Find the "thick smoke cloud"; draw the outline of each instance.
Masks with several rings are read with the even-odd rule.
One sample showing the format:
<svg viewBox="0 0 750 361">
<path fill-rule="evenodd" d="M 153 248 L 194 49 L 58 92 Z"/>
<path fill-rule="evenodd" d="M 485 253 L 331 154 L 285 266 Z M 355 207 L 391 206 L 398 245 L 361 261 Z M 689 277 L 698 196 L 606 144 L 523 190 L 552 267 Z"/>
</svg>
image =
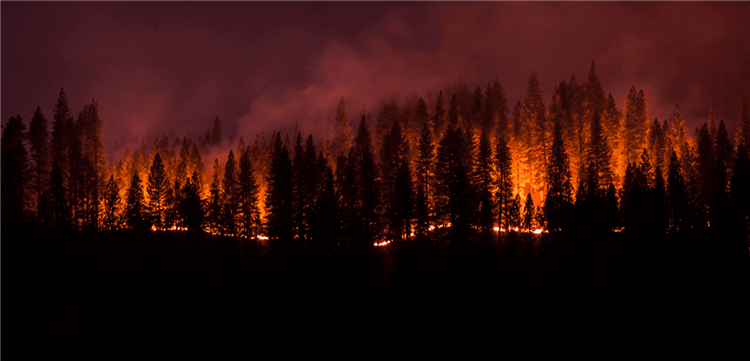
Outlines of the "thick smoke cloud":
<svg viewBox="0 0 750 361">
<path fill-rule="evenodd" d="M 18 113 L 28 119 L 39 104 L 49 120 L 60 87 L 64 87 L 75 113 L 94 96 L 100 103 L 108 145 L 123 137 L 130 142 L 150 134 L 203 135 L 216 115 L 222 120 L 225 134 L 242 134 L 249 142 L 257 132 L 298 129 L 319 139 L 342 96 L 346 98 L 353 125 L 363 106 L 376 117 L 381 103 L 395 99 L 401 104 L 408 94 L 417 94 L 433 105 L 438 90 L 450 87 L 460 76 L 470 89 L 498 78 L 511 105 L 523 98 L 529 74 L 535 69 L 541 83 L 545 101 L 549 101 L 554 84 L 575 74 L 580 84 L 584 81 L 593 58 L 605 91 L 612 93 L 621 109 L 631 85 L 646 92 L 650 119 L 668 117 L 676 103 L 681 105 L 691 128 L 705 121 L 711 103 L 717 106 L 717 118 L 735 123 L 742 97 L 750 95 L 750 3 L 407 3 L 320 3 L 310 4 L 268 3 L 117 3 L 2 3 L 2 120 Z"/>
</svg>

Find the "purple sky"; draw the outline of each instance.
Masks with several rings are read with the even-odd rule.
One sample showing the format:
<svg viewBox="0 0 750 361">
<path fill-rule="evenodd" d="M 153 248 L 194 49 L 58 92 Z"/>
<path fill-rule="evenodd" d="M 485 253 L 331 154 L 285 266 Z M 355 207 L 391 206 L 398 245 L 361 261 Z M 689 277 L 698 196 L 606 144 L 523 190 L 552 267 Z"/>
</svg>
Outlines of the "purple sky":
<svg viewBox="0 0 750 361">
<path fill-rule="evenodd" d="M 19 112 L 27 122 L 38 105 L 50 121 L 60 87 L 64 87 L 74 115 L 93 98 L 97 98 L 105 125 L 105 142 L 110 145 L 123 135 L 128 139 L 164 133 L 203 135 L 218 115 L 226 134 L 233 130 L 253 140 L 255 133 L 292 128 L 296 122 L 303 133 L 323 136 L 326 122 L 344 95 L 353 120 L 363 106 L 376 117 L 382 102 L 395 99 L 401 104 L 409 93 L 423 97 L 433 108 L 437 91 L 457 81 L 459 72 L 470 90 L 498 78 L 511 105 L 523 97 L 529 75 L 534 69 L 539 77 L 545 102 L 549 102 L 554 84 L 575 74 L 580 83 L 585 80 L 591 60 L 595 59 L 604 90 L 613 94 L 620 110 L 632 85 L 645 91 L 650 119 L 669 117 L 675 104 L 680 103 L 691 129 L 705 121 L 711 103 L 717 107 L 717 118 L 735 124 L 743 96 L 750 97 L 750 2 L 711 3 L 542 3 L 534 2 L 512 3 L 256 3 L 186 3 L 2 2 L 2 108 L 2 122 Z"/>
</svg>

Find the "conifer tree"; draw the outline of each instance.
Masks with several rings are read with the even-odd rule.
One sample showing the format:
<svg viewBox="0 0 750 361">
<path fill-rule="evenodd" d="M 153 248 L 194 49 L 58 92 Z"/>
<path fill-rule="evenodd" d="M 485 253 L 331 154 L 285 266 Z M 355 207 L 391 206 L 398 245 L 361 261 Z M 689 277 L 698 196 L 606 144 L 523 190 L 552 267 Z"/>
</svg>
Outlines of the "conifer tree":
<svg viewBox="0 0 750 361">
<path fill-rule="evenodd" d="M 534 231 L 534 225 L 536 217 L 535 216 L 535 210 L 533 200 L 530 193 L 527 196 L 524 207 L 524 212 L 523 223 L 522 227 L 524 231 L 529 232 Z"/>
<path fill-rule="evenodd" d="M 180 191 L 178 200 L 179 216 L 181 225 L 187 228 L 188 231 L 192 233 L 202 233 L 205 213 L 203 207 L 203 202 L 200 196 L 198 185 L 199 174 L 193 171 L 193 175 L 187 179 Z"/>
<path fill-rule="evenodd" d="M 67 97 L 62 87 L 58 99 L 54 108 L 54 122 L 52 127 L 51 150 L 51 158 L 57 158 L 60 166 L 64 186 L 67 188 L 68 179 L 70 168 L 68 156 L 68 143 L 69 133 L 73 132 L 73 119 L 70 110 L 68 106 Z"/>
<path fill-rule="evenodd" d="M 293 190 L 292 177 L 292 167 L 288 150 L 284 145 L 279 134 L 275 133 L 271 142 L 272 151 L 271 156 L 271 164 L 267 181 L 268 187 L 266 203 L 267 221 L 267 230 L 269 239 L 276 241 L 287 242 L 291 241 L 293 237 L 293 215 L 292 194 Z"/>
<path fill-rule="evenodd" d="M 471 215 L 471 165 L 466 162 L 470 157 L 470 149 L 463 131 L 450 124 L 439 144 L 437 159 L 437 188 L 436 192 L 437 206 L 440 215 L 441 223 L 450 222 L 455 236 L 463 236 L 468 229 Z"/>
<path fill-rule="evenodd" d="M 222 201 L 224 197 L 221 190 L 222 178 L 222 169 L 217 159 L 215 159 L 213 171 L 212 182 L 210 188 L 210 192 L 207 209 L 206 220 L 207 225 L 210 232 L 223 232 L 223 214 Z"/>
<path fill-rule="evenodd" d="M 487 236 L 492 231 L 494 222 L 494 206 L 492 190 L 493 190 L 492 166 L 493 160 L 492 148 L 490 144 L 489 135 L 482 130 L 480 138 L 479 151 L 477 162 L 477 169 L 476 176 L 480 208 L 479 213 L 480 218 L 479 222 L 480 228 Z"/>
<path fill-rule="evenodd" d="M 337 197 L 334 186 L 334 175 L 331 167 L 321 152 L 319 152 L 318 163 L 322 169 L 320 181 L 320 187 L 319 196 L 316 198 L 314 210 L 312 214 L 311 229 L 312 238 L 319 244 L 324 244 L 330 246 L 335 246 L 340 238 L 341 224 L 339 218 L 337 203 Z"/>
<path fill-rule="evenodd" d="M 103 221 L 105 230 L 112 231 L 119 229 L 120 201 L 120 194 L 117 182 L 115 180 L 113 175 L 111 175 L 104 192 L 104 217 Z"/>
<path fill-rule="evenodd" d="M 549 163 L 550 155 L 551 135 L 549 123 L 546 118 L 544 104 L 541 97 L 541 92 L 535 71 L 529 77 L 526 97 L 523 104 L 520 117 L 521 121 L 526 124 L 530 128 L 529 147 L 528 159 L 532 186 L 535 191 L 545 191 L 544 186 L 549 184 L 546 180 L 546 173 Z"/>
<path fill-rule="evenodd" d="M 654 165 L 658 166 L 663 168 L 665 163 L 664 154 L 666 150 L 666 138 L 661 126 L 661 125 L 656 118 L 649 128 L 648 149 L 650 158 L 654 160 Z"/>
<path fill-rule="evenodd" d="M 429 125 L 425 124 L 422 130 L 419 145 L 419 156 L 417 164 L 417 183 L 416 216 L 417 220 L 416 229 L 417 234 L 422 235 L 426 232 L 432 222 L 433 202 L 435 171 L 435 149 Z"/>
<path fill-rule="evenodd" d="M 684 126 L 685 120 L 682 114 L 679 104 L 677 103 L 670 118 L 670 132 L 669 136 L 672 146 L 677 153 L 680 160 L 683 174 L 686 178 L 690 178 L 694 176 L 689 153 L 689 146 L 687 142 Z M 709 142 L 713 143 L 710 139 L 710 134 L 709 137 Z"/>
<path fill-rule="evenodd" d="M 497 189 L 496 196 L 498 223 L 499 228 L 508 228 L 509 211 L 513 197 L 513 176 L 511 166 L 511 154 L 504 137 L 498 137 L 497 142 L 497 149 L 495 153 L 495 166 L 497 171 L 496 184 Z"/>
<path fill-rule="evenodd" d="M 51 195 L 49 196 L 50 202 L 49 208 L 51 212 L 49 227 L 59 230 L 67 229 L 70 225 L 70 211 L 67 199 L 67 191 L 65 187 L 62 171 L 57 158 L 54 158 L 52 165 L 52 172 L 50 178 L 49 188 Z"/>
<path fill-rule="evenodd" d="M 106 167 L 106 153 L 103 141 L 103 121 L 100 117 L 100 113 L 97 100 L 92 99 L 91 103 L 86 105 L 79 114 L 76 126 L 80 144 L 80 157 L 71 156 L 71 159 L 77 159 L 80 163 L 81 176 L 82 208 L 84 224 L 87 228 L 96 229 L 98 225 L 99 210 L 101 195 L 105 183 L 104 174 Z"/>
<path fill-rule="evenodd" d="M 510 205 L 508 212 L 508 226 L 507 231 L 512 231 L 510 230 L 517 231 L 521 226 L 521 199 L 520 194 L 516 194 L 515 198 L 513 200 Z"/>
<path fill-rule="evenodd" d="M 670 213 L 669 224 L 669 231 L 676 232 L 683 230 L 683 225 L 687 218 L 688 208 L 686 186 L 681 172 L 681 168 L 677 153 L 673 151 L 670 159 L 667 183 L 667 195 Z"/>
<path fill-rule="evenodd" d="M 715 162 L 716 158 L 714 152 L 714 145 L 712 141 L 706 123 L 700 129 L 697 145 L 697 169 L 696 180 L 699 210 L 701 214 L 705 214 L 711 198 L 714 182 L 714 177 L 712 173 L 715 169 Z"/>
<path fill-rule="evenodd" d="M 607 139 L 603 131 L 600 116 L 598 113 L 594 113 L 591 121 L 590 134 L 588 145 L 588 162 L 594 164 L 594 169 L 597 173 L 598 180 L 603 184 L 607 184 L 614 180 L 611 165 L 611 154 Z"/>
<path fill-rule="evenodd" d="M 733 148 L 731 144 L 723 121 L 721 121 L 717 130 L 714 149 L 715 160 L 714 161 L 714 169 L 711 173 L 712 179 L 709 220 L 711 225 L 720 228 L 726 227 L 729 216 L 727 213 L 729 204 L 727 192 L 728 188 L 729 174 L 731 167 L 731 163 L 734 158 L 732 154 Z"/>
<path fill-rule="evenodd" d="M 401 162 L 406 160 L 406 146 L 400 125 L 400 123 L 397 119 L 393 124 L 390 130 L 387 131 L 383 139 L 383 146 L 381 147 L 380 164 L 380 172 L 382 196 L 386 207 L 384 210 L 388 221 L 388 232 L 394 238 L 399 231 L 400 223 L 396 214 L 399 207 L 396 202 L 396 180 L 400 167 Z"/>
<path fill-rule="evenodd" d="M 137 230 L 146 230 L 151 227 L 148 223 L 146 212 L 146 206 L 140 179 L 138 172 L 133 172 L 128 193 L 125 214 L 126 225 L 128 229 Z"/>
<path fill-rule="evenodd" d="M 633 162 L 637 160 L 641 151 L 645 147 L 648 128 L 648 120 L 645 105 L 645 100 L 642 90 L 636 94 L 635 87 L 631 87 L 630 91 L 626 100 L 625 107 L 623 137 L 622 136 L 623 158 L 623 162 Z"/>
<path fill-rule="evenodd" d="M 356 183 L 358 192 L 357 207 L 357 213 L 361 221 L 362 229 L 362 240 L 368 246 L 372 245 L 379 229 L 380 189 L 378 170 L 375 161 L 372 146 L 372 142 L 368 124 L 365 117 L 363 116 L 358 127 L 354 150 L 356 169 Z"/>
<path fill-rule="evenodd" d="M 238 189 L 237 184 L 237 176 L 236 174 L 237 168 L 234 155 L 232 150 L 230 150 L 224 170 L 224 176 L 222 182 L 222 187 L 224 198 L 222 203 L 224 211 L 223 212 L 223 229 L 225 233 L 232 235 L 237 235 L 237 213 L 239 205 Z"/>
<path fill-rule="evenodd" d="M 50 147 L 50 136 L 47 121 L 41 111 L 39 106 L 34 113 L 30 125 L 28 135 L 28 139 L 31 146 L 31 158 L 34 162 L 33 175 L 33 185 L 36 200 L 34 209 L 36 210 L 38 218 L 46 218 L 41 214 L 42 197 L 46 191 L 51 170 Z"/>
<path fill-rule="evenodd" d="M 394 205 L 395 203 L 394 216 L 395 221 L 394 223 L 396 227 L 395 232 L 396 239 L 404 240 L 408 240 L 410 236 L 413 216 L 413 205 L 414 201 L 412 180 L 411 171 L 406 160 L 402 158 L 397 172 L 395 182 Z"/>
<path fill-rule="evenodd" d="M 550 160 L 548 170 L 549 192 L 545 200 L 544 212 L 547 219 L 547 229 L 550 231 L 558 231 L 567 227 L 568 214 L 572 206 L 572 192 L 571 179 L 567 154 L 565 144 L 562 138 L 562 131 L 560 123 L 558 122 L 554 126 L 553 139 Z"/>
<path fill-rule="evenodd" d="M 166 193 L 169 185 L 162 161 L 161 156 L 157 153 L 151 166 L 148 178 L 148 185 L 147 189 L 148 195 L 148 207 L 152 224 L 158 229 L 164 228 L 165 221 L 164 223 L 166 204 Z"/>
<path fill-rule="evenodd" d="M 257 235 L 253 225 L 258 213 L 257 204 L 257 195 L 258 191 L 250 158 L 250 148 L 248 147 L 240 153 L 239 172 L 237 182 L 238 210 L 239 226 L 239 234 L 244 237 L 249 238 Z"/>
<path fill-rule="evenodd" d="M 1 143 L 2 149 L 0 154 L 2 158 L 1 162 L 2 184 L 2 198 L 1 198 L 3 222 L 7 229 L 14 229 L 20 226 L 26 219 L 30 204 L 30 188 L 29 183 L 30 175 L 30 168 L 28 156 L 24 143 L 26 136 L 26 129 L 21 115 L 11 116 L 3 131 Z"/>
</svg>

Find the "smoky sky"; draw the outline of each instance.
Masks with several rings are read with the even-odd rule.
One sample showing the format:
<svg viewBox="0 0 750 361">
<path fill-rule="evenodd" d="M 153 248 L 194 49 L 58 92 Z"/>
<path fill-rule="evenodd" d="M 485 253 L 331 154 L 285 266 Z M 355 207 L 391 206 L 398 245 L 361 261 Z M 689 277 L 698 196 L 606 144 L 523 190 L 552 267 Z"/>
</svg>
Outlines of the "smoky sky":
<svg viewBox="0 0 750 361">
<path fill-rule="evenodd" d="M 630 86 L 645 90 L 649 117 L 663 120 L 680 103 L 690 128 L 703 124 L 713 103 L 719 120 L 724 118 L 731 130 L 739 114 L 742 96 L 750 97 L 750 2 L 649 2 L 601 3 L 593 2 L 399 3 L 181 2 L 75 3 L 1 2 L 2 122 L 19 113 L 27 122 L 38 105 L 50 121 L 60 88 L 64 88 L 74 115 L 95 97 L 105 123 L 105 141 L 108 145 L 124 136 L 128 140 L 158 134 L 202 136 L 218 115 L 225 132 L 253 139 L 256 133 L 297 128 L 318 138 L 324 134 L 327 120 L 344 96 L 353 125 L 363 108 L 376 118 L 382 103 L 423 97 L 433 109 L 438 90 L 447 90 L 461 78 L 470 90 L 498 79 L 511 106 L 523 98 L 530 72 L 537 71 L 545 102 L 549 102 L 554 85 L 575 75 L 580 85 L 585 79 L 593 59 L 605 92 L 612 94 L 621 110 Z"/>
</svg>

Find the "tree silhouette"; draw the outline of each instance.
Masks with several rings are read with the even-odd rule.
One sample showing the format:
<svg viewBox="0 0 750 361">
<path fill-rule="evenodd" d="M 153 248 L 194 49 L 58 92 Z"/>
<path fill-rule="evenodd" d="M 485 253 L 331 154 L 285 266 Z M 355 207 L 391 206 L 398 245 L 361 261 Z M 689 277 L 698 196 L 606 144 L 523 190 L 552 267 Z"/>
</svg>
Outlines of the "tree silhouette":
<svg viewBox="0 0 750 361">
<path fill-rule="evenodd" d="M 223 200 L 223 196 L 221 188 L 222 178 L 222 169 L 217 159 L 215 159 L 213 171 L 212 182 L 210 188 L 209 196 L 206 215 L 206 222 L 210 232 L 223 232 L 223 209 L 222 204 Z"/>
<path fill-rule="evenodd" d="M 186 227 L 190 233 L 199 233 L 203 232 L 204 212 L 202 199 L 200 197 L 197 180 L 199 176 L 198 172 L 193 172 L 193 176 L 189 177 L 181 189 L 178 199 L 179 220 L 182 227 Z"/>
<path fill-rule="evenodd" d="M 548 170 L 549 192 L 545 200 L 544 212 L 547 219 L 547 229 L 550 231 L 559 231 L 565 229 L 568 225 L 568 215 L 572 206 L 572 193 L 571 178 L 568 159 L 565 144 L 562 138 L 562 132 L 560 123 L 556 122 L 554 129 L 550 161 Z"/>
<path fill-rule="evenodd" d="M 2 132 L 2 171 L 2 209 L 3 219 L 6 229 L 15 229 L 22 225 L 29 210 L 30 196 L 30 188 L 29 183 L 30 173 L 28 155 L 24 143 L 26 137 L 24 124 L 20 114 L 10 118 Z"/>
<path fill-rule="evenodd" d="M 28 139 L 31 146 L 31 158 L 34 162 L 33 175 L 33 185 L 36 201 L 37 219 L 48 219 L 50 215 L 42 215 L 41 206 L 43 202 L 42 198 L 46 191 L 51 170 L 50 148 L 50 136 L 47 121 L 41 111 L 41 107 L 37 107 L 32 118 L 28 134 Z"/>
<path fill-rule="evenodd" d="M 380 188 L 378 170 L 376 166 L 372 146 L 372 142 L 366 118 L 363 116 L 358 127 L 354 150 L 356 169 L 356 179 L 358 194 L 356 213 L 361 221 L 362 231 L 362 240 L 367 246 L 371 246 L 374 240 L 378 234 L 380 222 L 379 216 L 380 200 Z"/>
<path fill-rule="evenodd" d="M 164 228 L 165 222 L 166 195 L 169 185 L 160 154 L 156 154 L 153 162 L 150 168 L 147 191 L 148 195 L 148 211 L 149 209 L 151 223 L 158 229 Z"/>
<path fill-rule="evenodd" d="M 237 167 L 232 149 L 230 150 L 224 170 L 224 174 L 222 183 L 223 195 L 224 196 L 222 204 L 223 211 L 222 226 L 224 233 L 229 234 L 233 236 L 237 234 L 237 214 L 239 206 L 239 201 L 236 170 L 237 172 Z"/>
<path fill-rule="evenodd" d="M 492 168 L 493 156 L 488 134 L 483 130 L 480 137 L 479 152 L 477 159 L 477 165 L 476 178 L 480 203 L 480 222 L 479 220 L 480 228 L 485 235 L 491 234 L 494 223 L 494 205 L 492 192 L 493 188 Z"/>
<path fill-rule="evenodd" d="M 293 236 L 293 216 L 292 193 L 293 189 L 292 178 L 292 166 L 289 157 L 288 149 L 284 146 L 279 134 L 275 133 L 271 142 L 272 151 L 271 156 L 271 165 L 268 177 L 268 188 L 266 201 L 267 221 L 267 230 L 269 239 L 275 241 L 288 242 L 292 240 Z"/>
<path fill-rule="evenodd" d="M 424 124 L 421 134 L 418 148 L 419 154 L 417 164 L 417 183 L 416 206 L 416 233 L 421 236 L 425 234 L 432 222 L 434 184 L 435 180 L 435 149 L 432 138 L 432 133 L 428 124 Z"/>
<path fill-rule="evenodd" d="M 127 199 L 125 213 L 126 227 L 129 229 L 143 231 L 149 228 L 148 220 L 146 212 L 146 206 L 140 179 L 138 172 L 133 172 L 127 195 Z"/>
<path fill-rule="evenodd" d="M 104 215 L 103 222 L 105 230 L 112 231 L 120 229 L 120 194 L 118 185 L 113 176 L 111 176 L 104 191 L 103 204 L 104 202 Z"/>
<path fill-rule="evenodd" d="M 237 185 L 238 190 L 237 192 L 239 204 L 238 205 L 238 210 L 240 222 L 240 230 L 239 234 L 248 238 L 256 235 L 257 231 L 253 225 L 258 214 L 257 201 L 258 188 L 254 176 L 254 171 L 250 157 L 250 148 L 248 147 L 241 153 L 239 165 L 239 175 Z"/>
</svg>

